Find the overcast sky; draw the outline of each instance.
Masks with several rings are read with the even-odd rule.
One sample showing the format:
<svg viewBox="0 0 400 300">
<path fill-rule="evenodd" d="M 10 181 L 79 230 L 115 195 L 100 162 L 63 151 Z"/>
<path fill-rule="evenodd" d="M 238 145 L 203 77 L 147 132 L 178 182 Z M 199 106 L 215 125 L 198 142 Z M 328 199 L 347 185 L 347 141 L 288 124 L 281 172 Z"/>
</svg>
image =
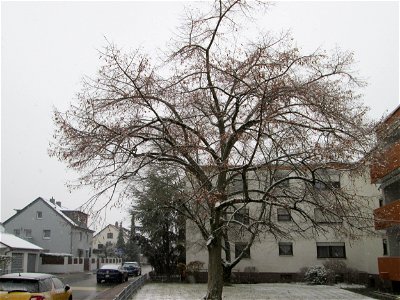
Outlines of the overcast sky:
<svg viewBox="0 0 400 300">
<path fill-rule="evenodd" d="M 95 74 L 100 64 L 98 52 L 106 43 L 105 38 L 127 50 L 142 47 L 153 54 L 157 48 L 162 49 L 171 37 L 182 16 L 184 5 L 189 2 L 1 2 L 1 15 L 1 221 L 5 221 L 18 209 L 22 208 L 40 196 L 48 199 L 53 197 L 69 209 L 76 209 L 92 195 L 90 190 L 68 191 L 66 181 L 75 179 L 77 175 L 67 170 L 64 164 L 48 156 L 47 151 L 54 129 L 51 118 L 53 106 L 64 111 L 75 100 L 75 94 L 80 90 L 82 76 Z M 357 63 L 355 67 L 361 77 L 369 83 L 363 91 L 365 103 L 371 108 L 370 117 L 378 119 L 392 111 L 399 103 L 399 2 L 336 2 L 277 2 L 266 14 L 262 15 L 258 23 L 258 29 L 277 33 L 290 29 L 300 49 L 311 51 L 319 47 L 329 50 L 337 47 L 354 52 Z M 97 230 L 104 225 L 120 220 L 128 227 L 130 222 L 126 211 L 129 205 L 123 203 L 121 208 L 110 207 L 105 211 L 103 223 L 91 228 Z"/>
</svg>

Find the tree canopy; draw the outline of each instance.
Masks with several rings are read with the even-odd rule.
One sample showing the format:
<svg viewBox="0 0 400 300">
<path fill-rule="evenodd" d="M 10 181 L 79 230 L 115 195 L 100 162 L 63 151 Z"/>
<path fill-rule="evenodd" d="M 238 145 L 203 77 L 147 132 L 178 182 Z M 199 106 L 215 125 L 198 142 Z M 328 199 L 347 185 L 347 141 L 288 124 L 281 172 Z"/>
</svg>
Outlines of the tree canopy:
<svg viewBox="0 0 400 300">
<path fill-rule="evenodd" d="M 141 235 L 140 244 L 144 254 L 158 275 L 168 275 L 177 274 L 177 267 L 178 263 L 185 263 L 185 237 L 183 233 L 185 229 L 184 219 L 177 212 L 175 208 L 175 204 L 180 202 L 179 199 L 182 194 L 182 184 L 179 174 L 167 168 L 152 168 L 144 179 L 142 188 L 136 188 L 133 194 L 136 200 L 133 210 L 141 224 Z"/>
<path fill-rule="evenodd" d="M 330 53 L 319 50 L 304 55 L 287 33 L 279 36 L 265 35 L 254 41 L 248 41 L 242 36 L 236 21 L 250 15 L 252 10 L 247 2 L 230 0 L 215 2 L 207 13 L 190 11 L 166 60 L 158 61 L 138 50 L 126 54 L 113 44 L 108 44 L 100 54 L 102 64 L 96 77 L 85 79 L 77 100 L 65 113 L 55 110 L 54 121 L 57 128 L 51 154 L 66 162 L 68 166 L 81 172 L 81 183 L 94 186 L 98 192 L 92 200 L 109 192 L 110 201 L 118 197 L 123 200 L 135 184 L 142 179 L 150 166 L 169 165 L 187 179 L 186 195 L 174 204 L 175 209 L 196 225 L 206 243 L 209 255 L 207 299 L 222 299 L 222 267 L 233 267 L 241 259 L 241 255 L 232 260 L 221 257 L 221 250 L 229 246 L 229 230 L 248 232 L 246 251 L 260 232 L 268 232 L 275 236 L 287 236 L 323 230 L 314 219 L 313 209 L 318 208 L 329 214 L 346 220 L 346 226 L 337 226 L 338 230 L 350 233 L 367 226 L 368 216 L 363 214 L 365 201 L 354 201 L 357 196 L 330 184 L 329 176 L 332 170 L 354 170 L 372 145 L 371 126 L 365 119 L 366 109 L 361 102 L 357 90 L 363 84 L 353 75 L 353 53 L 337 51 Z M 289 228 L 278 226 L 272 217 L 271 211 L 278 207 L 292 210 L 301 220 Z M 234 215 L 247 208 L 252 210 L 245 222 Z M 325 185 L 324 194 L 328 193 L 330 201 L 324 201 L 315 185 Z M 295 188 L 286 186 L 288 181 L 297 183 Z"/>
</svg>

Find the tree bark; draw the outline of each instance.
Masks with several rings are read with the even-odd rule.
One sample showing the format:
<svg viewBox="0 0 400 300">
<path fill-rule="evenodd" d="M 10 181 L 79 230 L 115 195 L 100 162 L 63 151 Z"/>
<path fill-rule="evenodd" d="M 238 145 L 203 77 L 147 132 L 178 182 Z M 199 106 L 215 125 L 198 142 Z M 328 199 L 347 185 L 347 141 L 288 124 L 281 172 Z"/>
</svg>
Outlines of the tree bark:
<svg viewBox="0 0 400 300">
<path fill-rule="evenodd" d="M 229 267 L 223 266 L 223 280 L 225 285 L 230 285 L 231 281 L 231 279 L 232 267 Z"/>
<path fill-rule="evenodd" d="M 221 236 L 217 236 L 213 242 L 208 248 L 209 259 L 208 266 L 208 290 L 207 295 L 204 299 L 217 300 L 222 300 L 223 282 L 223 269 L 221 257 L 221 252 L 222 248 L 221 243 Z"/>
</svg>

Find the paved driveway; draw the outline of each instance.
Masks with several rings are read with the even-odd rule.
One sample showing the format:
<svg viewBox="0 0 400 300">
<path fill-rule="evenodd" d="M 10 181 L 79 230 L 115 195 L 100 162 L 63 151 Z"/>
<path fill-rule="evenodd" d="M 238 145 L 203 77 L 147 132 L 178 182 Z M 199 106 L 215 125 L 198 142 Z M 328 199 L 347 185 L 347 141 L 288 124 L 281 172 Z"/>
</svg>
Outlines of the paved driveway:
<svg viewBox="0 0 400 300">
<path fill-rule="evenodd" d="M 316 299 L 327 300 L 339 300 L 372 299 L 334 286 L 313 286 L 301 284 L 235 284 L 235 285 L 224 287 L 223 299 L 236 300 L 245 300 L 285 299 L 312 300 Z M 186 284 L 148 283 L 139 290 L 132 298 L 132 300 L 192 300 L 201 299 L 205 296 L 206 284 Z"/>
</svg>

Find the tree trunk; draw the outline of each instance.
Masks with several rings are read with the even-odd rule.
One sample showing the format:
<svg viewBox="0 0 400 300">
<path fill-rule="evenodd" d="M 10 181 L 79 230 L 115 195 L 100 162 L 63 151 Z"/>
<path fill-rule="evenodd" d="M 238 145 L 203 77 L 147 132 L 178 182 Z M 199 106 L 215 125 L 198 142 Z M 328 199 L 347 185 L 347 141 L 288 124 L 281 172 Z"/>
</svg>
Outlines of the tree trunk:
<svg viewBox="0 0 400 300">
<path fill-rule="evenodd" d="M 231 283 L 231 279 L 232 267 L 229 267 L 223 266 L 223 280 L 225 285 L 229 285 Z"/>
<path fill-rule="evenodd" d="M 221 236 L 217 236 L 213 242 L 208 248 L 209 259 L 208 266 L 208 290 L 207 295 L 204 299 L 217 300 L 222 300 L 223 280 L 223 270 L 221 256 L 221 249 L 222 251 L 221 243 Z"/>
</svg>

